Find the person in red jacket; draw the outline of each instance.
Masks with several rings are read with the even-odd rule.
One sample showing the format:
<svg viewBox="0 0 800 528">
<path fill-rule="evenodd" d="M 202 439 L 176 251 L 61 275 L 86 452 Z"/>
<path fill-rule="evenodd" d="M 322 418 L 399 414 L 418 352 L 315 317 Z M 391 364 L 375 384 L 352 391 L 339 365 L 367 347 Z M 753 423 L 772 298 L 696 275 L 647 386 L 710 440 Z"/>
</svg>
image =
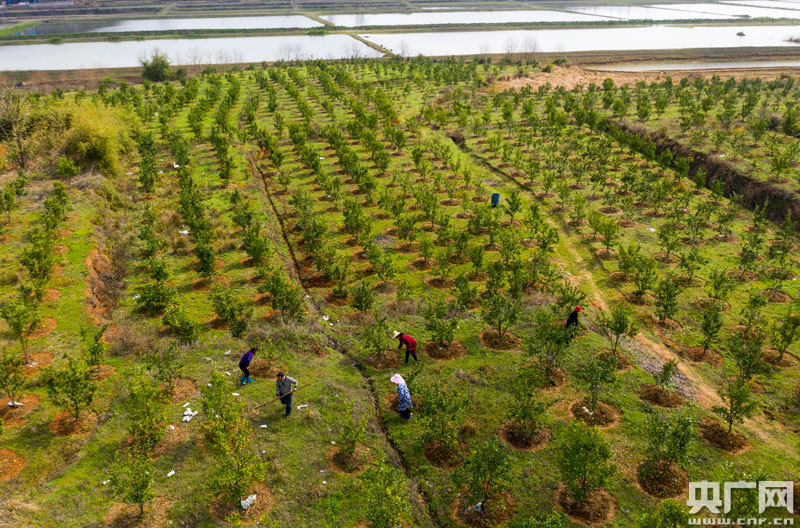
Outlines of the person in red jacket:
<svg viewBox="0 0 800 528">
<path fill-rule="evenodd" d="M 416 355 L 416 349 L 417 345 L 416 341 L 412 337 L 397 331 L 393 332 L 393 338 L 399 340 L 399 344 L 398 349 L 401 349 L 405 344 L 406 348 L 405 363 L 407 364 L 409 360 L 409 354 L 414 357 L 415 362 L 419 361 Z"/>
</svg>

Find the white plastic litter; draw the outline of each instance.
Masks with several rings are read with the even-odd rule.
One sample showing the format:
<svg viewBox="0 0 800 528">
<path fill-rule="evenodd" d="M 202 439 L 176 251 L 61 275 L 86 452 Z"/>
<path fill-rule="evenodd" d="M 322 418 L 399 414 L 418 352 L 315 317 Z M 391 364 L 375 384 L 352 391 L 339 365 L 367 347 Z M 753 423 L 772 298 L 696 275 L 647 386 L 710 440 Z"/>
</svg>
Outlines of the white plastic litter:
<svg viewBox="0 0 800 528">
<path fill-rule="evenodd" d="M 170 425 L 169 428 L 171 430 L 175 430 L 175 426 L 174 425 Z"/>
<path fill-rule="evenodd" d="M 182 422 L 189 422 L 192 420 L 192 416 L 190 415 L 186 415 L 182 417 Z"/>
<path fill-rule="evenodd" d="M 184 415 L 192 415 L 192 411 L 191 408 L 186 408 L 184 412 Z"/>
<path fill-rule="evenodd" d="M 34 361 L 30 363 L 29 366 L 34 367 L 39 363 L 35 361 Z"/>
<path fill-rule="evenodd" d="M 187 402 L 181 407 L 185 408 L 189 406 L 190 402 Z"/>
<path fill-rule="evenodd" d="M 187 230 L 179 230 L 178 233 L 183 236 L 187 236 L 189 233 L 189 231 Z"/>
<path fill-rule="evenodd" d="M 240 394 L 235 392 L 231 394 L 234 396 L 240 396 Z"/>
<path fill-rule="evenodd" d="M 243 510 L 247 510 L 255 501 L 257 497 L 256 493 L 251 495 L 246 498 L 246 499 L 241 501 L 241 506 Z"/>
<path fill-rule="evenodd" d="M 224 352 L 224 355 L 228 355 L 231 354 L 231 350 L 228 350 Z"/>
<path fill-rule="evenodd" d="M 128 177 L 129 176 L 132 176 L 133 174 L 133 172 L 127 172 Z"/>
<path fill-rule="evenodd" d="M 591 416 L 595 413 L 591 411 L 586 407 L 584 405 L 583 409 L 585 413 L 586 412 L 589 416 Z"/>
<path fill-rule="evenodd" d="M 135 300 L 139 299 L 140 298 L 140 294 L 136 294 L 134 295 L 133 295 L 132 299 Z"/>
<path fill-rule="evenodd" d="M 321 468 L 320 473 L 324 473 L 325 471 L 326 470 L 322 469 Z"/>
<path fill-rule="evenodd" d="M 173 470 L 172 470 L 166 475 L 168 478 L 173 476 L 175 475 L 175 471 Z"/>
<path fill-rule="evenodd" d="M 320 160 L 324 160 L 325 158 L 322 156 L 319 157 Z"/>
<path fill-rule="evenodd" d="M 101 483 L 104 485 L 106 485 L 111 481 L 109 480 L 105 480 Z"/>
<path fill-rule="evenodd" d="M 652 227 L 648 227 L 647 230 L 650 232 L 656 232 L 656 229 Z"/>
<path fill-rule="evenodd" d="M 227 371 L 224 373 L 228 376 L 231 376 L 231 373 Z"/>
<path fill-rule="evenodd" d="M 475 511 L 482 511 L 482 502 L 478 502 L 472 509 Z"/>
<path fill-rule="evenodd" d="M 180 165 L 176 163 L 173 163 L 173 167 L 177 169 L 178 167 L 179 169 Z"/>
<path fill-rule="evenodd" d="M 163 171 L 161 170 L 159 170 L 159 174 L 163 174 Z"/>
<path fill-rule="evenodd" d="M 258 427 L 266 429 L 267 427 L 267 425 L 265 424 L 263 424 Z"/>
<path fill-rule="evenodd" d="M 203 358 L 207 361 L 211 361 L 213 360 L 209 357 L 205 357 Z"/>
<path fill-rule="evenodd" d="M 302 405 L 298 405 L 297 408 L 298 410 L 304 408 L 308 407 L 308 405 L 306 404 L 300 404 Z"/>
<path fill-rule="evenodd" d="M 333 323 L 329 323 L 329 326 L 334 326 L 334 324 Z"/>
<path fill-rule="evenodd" d="M 7 404 L 8 407 L 19 407 L 23 406 L 23 403 L 21 402 L 13 401 L 9 401 Z"/>
<path fill-rule="evenodd" d="M 331 441 L 331 444 L 334 445 L 337 443 L 335 441 Z"/>
<path fill-rule="evenodd" d="M 155 117 L 158 117 L 159 115 L 156 111 L 154 114 Z"/>
<path fill-rule="evenodd" d="M 323 485 L 327 484 L 327 481 L 322 481 L 322 483 Z"/>
<path fill-rule="evenodd" d="M 327 315 L 323 315 L 322 317 L 323 321 L 327 321 L 329 320 L 329 316 Z"/>
</svg>

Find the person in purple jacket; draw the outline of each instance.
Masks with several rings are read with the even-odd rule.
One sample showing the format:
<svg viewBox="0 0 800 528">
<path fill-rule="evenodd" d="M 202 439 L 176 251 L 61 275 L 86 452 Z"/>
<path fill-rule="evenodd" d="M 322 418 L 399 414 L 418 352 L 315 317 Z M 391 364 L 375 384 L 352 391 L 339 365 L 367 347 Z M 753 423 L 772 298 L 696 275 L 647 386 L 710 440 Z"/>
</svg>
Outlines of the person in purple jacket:
<svg viewBox="0 0 800 528">
<path fill-rule="evenodd" d="M 241 358 L 239 363 L 239 367 L 243 374 L 240 380 L 240 384 L 244 385 L 253 381 L 250 376 L 249 367 L 254 355 L 257 351 L 257 347 L 252 347 Z"/>
</svg>

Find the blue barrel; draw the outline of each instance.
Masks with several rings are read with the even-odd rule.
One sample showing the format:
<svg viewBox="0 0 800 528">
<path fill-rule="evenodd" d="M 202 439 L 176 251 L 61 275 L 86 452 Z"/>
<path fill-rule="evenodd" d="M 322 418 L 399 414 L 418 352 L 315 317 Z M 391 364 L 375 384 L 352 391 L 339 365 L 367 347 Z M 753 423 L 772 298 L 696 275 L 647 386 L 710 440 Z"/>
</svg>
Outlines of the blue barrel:
<svg viewBox="0 0 800 528">
<path fill-rule="evenodd" d="M 500 201 L 500 194 L 498 193 L 492 193 L 491 196 L 491 203 L 492 207 L 496 207 L 499 205 Z"/>
</svg>

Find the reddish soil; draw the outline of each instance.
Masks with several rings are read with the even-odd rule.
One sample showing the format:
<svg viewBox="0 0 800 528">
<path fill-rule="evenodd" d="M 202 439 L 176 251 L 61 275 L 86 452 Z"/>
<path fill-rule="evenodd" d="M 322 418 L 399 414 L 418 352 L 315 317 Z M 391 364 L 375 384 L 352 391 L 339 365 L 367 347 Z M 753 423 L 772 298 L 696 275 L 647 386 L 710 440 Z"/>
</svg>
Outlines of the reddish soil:
<svg viewBox="0 0 800 528">
<path fill-rule="evenodd" d="M 103 518 L 103 526 L 114 528 L 159 528 L 168 524 L 168 515 L 173 502 L 163 497 L 156 497 L 145 506 L 143 518 L 139 519 L 139 505 L 122 503 L 113 503 Z"/>
<path fill-rule="evenodd" d="M 741 283 L 746 282 L 750 282 L 755 281 L 760 279 L 760 277 L 757 273 L 749 271 L 737 270 L 728 270 L 724 273 L 729 277 Z"/>
<path fill-rule="evenodd" d="M 481 332 L 480 337 L 482 344 L 486 347 L 495 350 L 511 350 L 517 347 L 521 341 L 520 339 L 509 332 L 505 332 L 501 338 L 494 330 L 488 330 L 488 329 Z"/>
<path fill-rule="evenodd" d="M 428 259 L 427 263 L 423 258 L 420 257 L 409 262 L 409 266 L 413 269 L 420 271 L 428 270 L 432 267 L 433 263 L 433 259 Z"/>
<path fill-rule="evenodd" d="M 52 354 L 48 352 L 29 352 L 28 357 L 29 355 L 30 364 L 24 366 L 26 375 L 30 375 L 38 369 L 41 369 L 51 364 L 54 358 Z M 24 361 L 24 354 L 23 359 Z"/>
<path fill-rule="evenodd" d="M 332 290 L 324 299 L 330 304 L 339 307 L 348 305 L 350 301 L 349 296 L 347 295 L 342 296 L 334 294 Z"/>
<path fill-rule="evenodd" d="M 610 249 L 602 248 L 595 251 L 595 255 L 598 259 L 603 260 L 609 260 L 614 259 L 618 252 L 614 249 Z"/>
<path fill-rule="evenodd" d="M 454 469 L 460 462 L 460 454 L 455 450 L 449 448 L 440 442 L 436 441 L 424 445 L 423 454 L 430 463 L 439 468 L 446 469 Z"/>
<path fill-rule="evenodd" d="M 620 419 L 620 412 L 616 408 L 609 404 L 598 401 L 594 413 L 588 412 L 589 402 L 584 399 L 579 399 L 570 404 L 569 408 L 573 416 L 577 419 L 581 420 L 590 425 L 605 428 L 609 428 L 618 424 Z"/>
<path fill-rule="evenodd" d="M 474 511 L 474 504 L 470 504 L 466 495 L 460 494 L 454 502 L 451 508 L 451 515 L 459 524 L 472 527 L 485 528 L 489 528 L 501 525 L 514 515 L 515 508 L 515 504 L 512 496 L 507 492 L 502 492 L 497 496 L 492 498 L 485 503 L 481 511 Z"/>
<path fill-rule="evenodd" d="M 116 374 L 116 370 L 110 365 L 100 365 L 94 368 L 93 377 L 96 381 L 103 381 L 111 377 Z"/>
<path fill-rule="evenodd" d="M 678 354 L 682 357 L 691 361 L 707 363 L 714 366 L 722 364 L 722 357 L 717 353 L 711 350 L 704 351 L 702 346 L 686 347 L 679 350 Z"/>
<path fill-rule="evenodd" d="M 25 466 L 25 459 L 10 449 L 0 449 L 0 483 L 14 478 Z"/>
<path fill-rule="evenodd" d="M 249 495 L 254 493 L 258 496 L 252 506 L 243 512 L 238 502 L 235 504 L 218 500 L 213 501 L 210 510 L 211 515 L 223 526 L 233 526 L 225 521 L 226 518 L 238 513 L 240 522 L 236 525 L 243 526 L 249 526 L 259 521 L 262 516 L 270 512 L 274 504 L 274 498 L 269 489 L 264 483 L 256 482 L 253 486 Z"/>
<path fill-rule="evenodd" d="M 441 278 L 437 277 L 425 278 L 425 283 L 429 286 L 433 288 L 440 289 L 445 289 L 450 287 L 452 283 L 451 279 L 442 280 Z"/>
<path fill-rule="evenodd" d="M 501 426 L 498 432 L 499 438 L 513 448 L 531 452 L 539 450 L 546 447 L 551 437 L 551 431 L 546 428 L 541 428 L 532 436 L 522 433 L 514 425 L 513 421 L 506 421 Z"/>
<path fill-rule="evenodd" d="M 700 435 L 713 446 L 733 454 L 738 454 L 747 450 L 750 446 L 749 441 L 743 436 L 735 431 L 728 432 L 727 427 L 718 421 L 707 417 L 700 422 L 699 429 Z"/>
<path fill-rule="evenodd" d="M 678 263 L 679 259 L 676 255 L 672 254 L 668 254 L 663 252 L 657 252 L 653 256 L 659 263 L 666 264 L 670 265 Z"/>
<path fill-rule="evenodd" d="M 385 399 L 387 409 L 391 411 L 396 413 L 398 408 L 399 402 L 398 396 L 396 391 L 395 391 L 387 395 Z M 424 410 L 424 404 L 421 396 L 415 395 L 412 394 L 413 411 L 419 411 Z"/>
<path fill-rule="evenodd" d="M 226 286 L 230 285 L 230 280 L 227 276 L 223 275 L 214 275 L 210 278 L 198 277 L 192 283 L 192 289 L 196 291 L 207 291 L 214 285 Z"/>
<path fill-rule="evenodd" d="M 728 302 L 715 300 L 711 298 L 707 297 L 700 297 L 691 302 L 697 307 L 701 309 L 705 309 L 711 307 L 715 302 L 719 304 L 723 312 L 730 310 L 730 305 Z"/>
<path fill-rule="evenodd" d="M 329 288 L 334 285 L 331 279 L 328 278 L 321 274 L 317 274 L 312 276 L 303 276 L 301 280 L 305 288 Z"/>
<path fill-rule="evenodd" d="M 34 331 L 29 333 L 28 336 L 31 339 L 37 339 L 45 336 L 49 334 L 56 329 L 57 325 L 58 325 L 57 320 L 51 317 L 44 317 Z"/>
<path fill-rule="evenodd" d="M 43 297 L 42 302 L 52 305 L 62 296 L 62 290 L 52 288 L 47 290 L 47 291 Z"/>
<path fill-rule="evenodd" d="M 576 501 L 571 493 L 563 484 L 559 484 L 554 497 L 554 501 L 558 508 L 573 521 L 584 526 L 601 526 L 609 523 L 614 520 L 617 509 L 616 499 L 607 491 L 603 489 L 592 490 L 584 501 Z"/>
<path fill-rule="evenodd" d="M 632 364 L 629 358 L 618 350 L 616 357 L 616 371 L 619 372 L 625 371 L 631 368 Z M 612 355 L 612 350 L 605 350 L 600 352 L 599 356 L 606 360 L 610 359 Z"/>
<path fill-rule="evenodd" d="M 629 280 L 625 272 L 619 270 L 609 273 L 609 278 L 611 281 L 621 283 L 626 282 Z"/>
<path fill-rule="evenodd" d="M 547 377 L 547 381 L 549 382 L 550 386 L 549 388 L 557 388 L 563 386 L 566 382 L 567 376 L 565 371 L 561 368 L 549 368 L 546 373 Z"/>
<path fill-rule="evenodd" d="M 366 469 L 368 460 L 368 450 L 365 446 L 358 444 L 353 455 L 346 455 L 340 451 L 338 446 L 331 445 L 326 452 L 326 460 L 330 469 L 339 473 L 360 474 Z"/>
<path fill-rule="evenodd" d="M 86 411 L 81 412 L 79 420 L 76 422 L 70 412 L 66 411 L 61 411 L 55 415 L 52 421 L 48 426 L 48 430 L 53 434 L 57 436 L 78 436 L 86 434 L 93 430 L 96 425 L 97 417 L 94 413 L 90 413 Z"/>
<path fill-rule="evenodd" d="M 198 394 L 198 386 L 196 381 L 190 378 L 182 377 L 173 380 L 173 388 L 172 393 L 170 396 L 170 402 L 175 403 L 184 402 Z M 166 384 L 162 384 L 163 388 L 166 390 Z"/>
<path fill-rule="evenodd" d="M 651 471 L 648 462 L 644 462 L 638 467 L 637 474 L 638 482 L 642 489 L 654 497 L 663 498 L 675 497 L 685 493 L 688 489 L 688 475 L 686 471 L 672 463 L 662 471 Z"/>
<path fill-rule="evenodd" d="M 10 407 L 7 404 L 11 401 L 7 398 L 0 400 L 0 421 L 2 421 L 4 427 L 12 427 L 20 425 L 25 422 L 25 417 L 38 407 L 40 403 L 40 397 L 35 394 L 27 394 L 17 396 L 17 402 L 23 404 L 22 406 Z"/>
<path fill-rule="evenodd" d="M 404 358 L 398 350 L 392 349 L 393 350 L 382 351 L 374 353 L 364 359 L 363 362 L 370 367 L 377 370 L 393 369 L 398 367 L 403 363 Z"/>
<path fill-rule="evenodd" d="M 187 428 L 183 427 L 179 424 L 172 424 L 174 429 L 167 428 L 166 433 L 154 448 L 151 454 L 151 458 L 156 458 L 174 450 L 189 439 L 189 432 Z"/>
<path fill-rule="evenodd" d="M 422 347 L 422 351 L 428 356 L 440 360 L 449 360 L 458 358 L 463 356 L 467 353 L 466 348 L 461 342 L 454 341 L 447 346 L 442 347 L 432 342 L 428 342 Z"/>
<path fill-rule="evenodd" d="M 783 357 L 779 359 L 779 353 L 771 348 L 765 351 L 763 356 L 765 361 L 771 365 L 778 368 L 790 368 L 796 365 L 798 361 L 795 357 L 788 353 L 784 353 Z"/>
<path fill-rule="evenodd" d="M 661 407 L 674 408 L 683 405 L 685 400 L 675 392 L 657 385 L 647 384 L 643 384 L 640 388 L 638 394 L 641 399 L 647 402 Z"/>
<path fill-rule="evenodd" d="M 764 290 L 761 292 L 765 294 L 769 302 L 776 303 L 787 303 L 792 301 L 791 296 L 787 293 L 776 290 Z"/>
</svg>

